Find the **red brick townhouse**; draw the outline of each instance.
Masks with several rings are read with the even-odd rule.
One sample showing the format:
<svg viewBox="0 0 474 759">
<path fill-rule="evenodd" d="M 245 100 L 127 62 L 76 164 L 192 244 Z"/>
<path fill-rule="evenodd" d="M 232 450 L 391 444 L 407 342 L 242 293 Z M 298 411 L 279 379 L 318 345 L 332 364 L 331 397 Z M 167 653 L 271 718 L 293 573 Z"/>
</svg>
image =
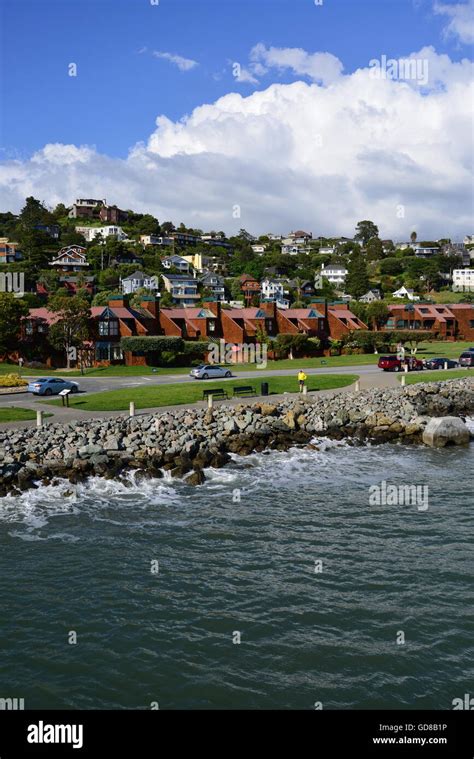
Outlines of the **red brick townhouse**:
<svg viewBox="0 0 474 759">
<path fill-rule="evenodd" d="M 356 330 L 360 329 L 364 330 L 368 329 L 367 325 L 352 313 L 345 303 L 328 304 L 324 307 L 326 320 L 326 336 L 338 340 Z M 322 305 L 319 303 L 314 306 L 321 309 Z"/>
<path fill-rule="evenodd" d="M 90 340 L 85 342 L 84 347 L 88 353 L 88 361 L 93 364 L 125 361 L 129 365 L 146 363 L 146 357 L 133 355 L 129 353 L 123 354 L 120 345 L 121 338 L 128 336 L 144 336 L 161 334 L 159 321 L 158 304 L 153 297 L 144 297 L 138 308 L 130 307 L 125 296 L 111 297 L 107 306 L 91 306 Z M 21 333 L 20 350 L 32 360 L 37 360 L 49 365 L 62 365 L 65 357 L 53 349 L 47 340 L 48 328 L 58 320 L 57 314 L 45 308 L 34 308 L 29 310 L 29 315 L 23 320 Z"/>
<path fill-rule="evenodd" d="M 407 330 L 412 329 L 427 330 L 431 331 L 442 339 L 464 339 L 470 341 L 474 339 L 474 304 L 453 304 L 445 305 L 419 302 L 402 304 L 388 304 L 390 315 L 383 329 L 400 329 Z"/>
<path fill-rule="evenodd" d="M 324 340 L 328 337 L 339 337 L 355 329 L 367 328 L 343 305 L 326 306 L 320 303 L 300 309 L 278 309 L 275 302 L 262 303 L 260 307 L 234 308 L 223 308 L 221 303 L 216 301 L 208 302 L 202 307 L 172 308 L 159 308 L 159 299 L 149 296 L 141 298 L 140 307 L 130 307 L 126 294 L 110 297 L 107 306 L 91 306 L 90 338 L 83 347 L 88 353 L 88 363 L 97 364 L 123 361 L 128 365 L 143 365 L 155 359 L 151 355 L 123 353 L 121 349 L 121 338 L 129 336 L 147 336 L 160 335 L 181 337 L 186 340 L 213 339 L 224 339 L 226 343 L 255 344 L 261 332 L 275 338 L 278 334 L 307 334 Z M 47 340 L 48 328 L 58 319 L 57 315 L 46 308 L 31 309 L 22 326 L 21 347 L 24 355 L 51 365 L 61 365 L 64 361 L 64 356 L 54 351 Z"/>
</svg>

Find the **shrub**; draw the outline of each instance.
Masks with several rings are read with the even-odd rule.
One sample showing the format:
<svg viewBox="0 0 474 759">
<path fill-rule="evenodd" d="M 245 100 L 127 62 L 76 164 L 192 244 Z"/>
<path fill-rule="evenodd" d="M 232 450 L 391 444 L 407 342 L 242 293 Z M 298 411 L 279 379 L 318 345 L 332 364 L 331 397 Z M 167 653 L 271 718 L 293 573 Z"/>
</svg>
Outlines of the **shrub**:
<svg viewBox="0 0 474 759">
<path fill-rule="evenodd" d="M 184 347 L 184 340 L 179 337 L 155 336 L 139 337 L 134 336 L 130 337 L 123 337 L 121 340 L 121 347 L 123 351 L 137 353 L 147 353 L 152 352 L 161 353 L 165 351 L 171 351 L 175 353 L 182 352 Z"/>
<path fill-rule="evenodd" d="M 7 374 L 0 377 L 0 387 L 20 387 L 25 386 L 29 383 L 17 374 Z"/>
</svg>

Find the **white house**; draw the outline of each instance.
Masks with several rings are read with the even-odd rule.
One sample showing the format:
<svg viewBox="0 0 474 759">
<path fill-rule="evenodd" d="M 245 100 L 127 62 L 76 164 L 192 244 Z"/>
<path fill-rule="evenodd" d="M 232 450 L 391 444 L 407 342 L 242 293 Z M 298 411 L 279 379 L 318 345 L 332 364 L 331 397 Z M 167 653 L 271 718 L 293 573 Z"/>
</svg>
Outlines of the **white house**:
<svg viewBox="0 0 474 759">
<path fill-rule="evenodd" d="M 251 245 L 252 251 L 256 254 L 261 254 L 265 253 L 266 247 L 266 245 L 260 244 L 253 244 Z"/>
<path fill-rule="evenodd" d="M 48 264 L 63 271 L 75 272 L 84 271 L 89 267 L 86 257 L 86 248 L 78 245 L 73 245 L 62 248 L 54 258 Z"/>
<path fill-rule="evenodd" d="M 470 292 L 474 291 L 474 269 L 470 268 L 466 268 L 462 269 L 454 269 L 452 274 L 453 282 L 452 289 L 456 292 Z"/>
<path fill-rule="evenodd" d="M 287 287 L 287 283 L 276 279 L 267 278 L 261 281 L 261 300 L 272 301 L 276 302 L 278 307 L 284 309 L 289 308 L 289 300 L 284 296 L 288 294 Z"/>
<path fill-rule="evenodd" d="M 121 279 L 121 289 L 124 294 L 133 294 L 139 289 L 144 288 L 156 292 L 158 291 L 158 277 L 145 274 L 143 271 L 137 270 L 127 277 Z"/>
<path fill-rule="evenodd" d="M 340 264 L 330 264 L 326 266 L 323 263 L 321 266 L 321 275 L 327 279 L 331 284 L 336 285 L 343 285 L 345 281 L 348 271 L 344 265 Z"/>
<path fill-rule="evenodd" d="M 412 301 L 419 300 L 419 297 L 414 294 L 414 290 L 403 286 L 399 288 L 399 289 L 392 293 L 393 297 L 400 298 L 406 298 Z"/>
<path fill-rule="evenodd" d="M 75 231 L 80 234 L 83 235 L 87 242 L 92 242 L 96 237 L 100 235 L 104 238 L 113 236 L 122 241 L 128 238 L 121 227 L 113 225 L 101 227 L 79 226 L 75 226 Z"/>
<path fill-rule="evenodd" d="M 154 235 L 140 235 L 140 242 L 144 247 L 152 245 L 163 246 L 172 246 L 175 244 L 173 238 Z"/>
<path fill-rule="evenodd" d="M 261 283 L 261 293 L 262 299 L 269 300 L 283 300 L 285 291 L 284 283 L 279 280 L 264 278 Z"/>
<path fill-rule="evenodd" d="M 184 258 L 180 256 L 176 255 L 172 255 L 161 259 L 161 263 L 163 267 L 168 270 L 173 268 L 177 269 L 179 273 L 189 273 L 191 266 L 189 262 Z"/>
<path fill-rule="evenodd" d="M 466 235 L 463 240 L 464 245 L 473 244 L 474 244 L 474 235 Z"/>
<path fill-rule="evenodd" d="M 428 247 L 416 244 L 412 246 L 415 252 L 415 256 L 419 258 L 427 258 L 431 257 L 440 253 L 440 249 L 438 246 L 434 247 Z"/>
<path fill-rule="evenodd" d="M 333 255 L 335 251 L 335 246 L 321 246 L 319 249 L 319 254 L 328 255 Z"/>
<path fill-rule="evenodd" d="M 304 244 L 300 243 L 291 243 L 289 244 L 282 244 L 281 251 L 282 254 L 295 255 L 302 253 L 308 253 L 309 251 L 308 247 Z"/>
<path fill-rule="evenodd" d="M 381 301 L 382 297 L 379 289 L 372 289 L 359 298 L 359 301 L 365 303 L 371 303 L 377 301 Z"/>
</svg>

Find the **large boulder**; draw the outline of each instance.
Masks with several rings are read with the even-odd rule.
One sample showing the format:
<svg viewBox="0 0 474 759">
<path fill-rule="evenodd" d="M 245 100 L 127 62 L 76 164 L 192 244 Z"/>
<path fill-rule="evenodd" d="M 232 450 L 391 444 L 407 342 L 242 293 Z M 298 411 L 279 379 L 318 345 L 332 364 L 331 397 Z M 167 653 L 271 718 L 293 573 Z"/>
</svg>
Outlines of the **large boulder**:
<svg viewBox="0 0 474 759">
<path fill-rule="evenodd" d="M 423 443 L 432 447 L 444 447 L 449 444 L 460 445 L 468 444 L 470 439 L 470 434 L 469 430 L 462 420 L 456 417 L 442 417 L 440 418 L 432 418 L 428 423 L 422 437 Z"/>
</svg>

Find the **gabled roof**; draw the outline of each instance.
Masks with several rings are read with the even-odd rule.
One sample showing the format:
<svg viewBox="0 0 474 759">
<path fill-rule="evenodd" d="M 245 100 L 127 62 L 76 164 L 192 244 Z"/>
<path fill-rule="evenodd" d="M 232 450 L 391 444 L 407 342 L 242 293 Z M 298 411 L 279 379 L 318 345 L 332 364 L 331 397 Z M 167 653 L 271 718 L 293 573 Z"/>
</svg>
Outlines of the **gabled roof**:
<svg viewBox="0 0 474 759">
<path fill-rule="evenodd" d="M 153 275 L 149 275 L 140 270 L 136 270 L 136 271 L 126 277 L 123 278 L 122 281 L 129 280 L 138 280 L 151 279 Z"/>
<path fill-rule="evenodd" d="M 59 320 L 59 315 L 56 313 L 51 311 L 44 307 L 40 308 L 35 308 L 29 309 L 29 318 L 44 321 L 49 325 L 53 324 Z"/>
</svg>

